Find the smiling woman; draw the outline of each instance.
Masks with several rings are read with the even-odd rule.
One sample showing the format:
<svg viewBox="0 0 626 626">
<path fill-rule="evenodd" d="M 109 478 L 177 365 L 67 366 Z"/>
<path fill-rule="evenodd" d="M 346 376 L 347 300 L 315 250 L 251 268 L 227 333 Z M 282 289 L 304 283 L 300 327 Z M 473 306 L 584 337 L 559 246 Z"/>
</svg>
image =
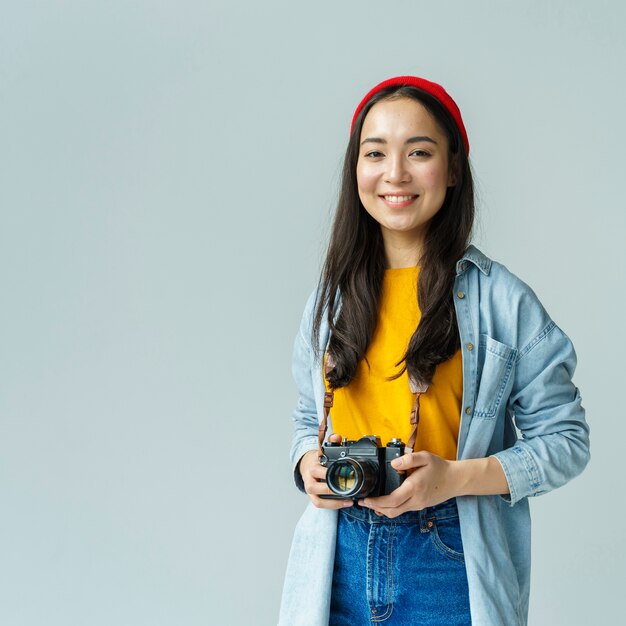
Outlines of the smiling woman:
<svg viewBox="0 0 626 626">
<path fill-rule="evenodd" d="M 589 459 L 589 432 L 579 392 L 572 380 L 576 359 L 572 343 L 550 318 L 528 285 L 469 244 L 475 212 L 467 133 L 458 107 L 441 86 L 419 77 L 401 76 L 381 82 L 366 95 L 355 111 L 345 158 L 341 191 L 320 283 L 307 303 L 294 347 L 293 372 L 299 393 L 291 454 L 295 483 L 311 500 L 296 530 L 285 581 L 280 623 L 284 626 L 377 624 L 526 626 L 528 610 L 530 569 L 530 519 L 528 498 L 559 487 L 581 472 Z"/>
<path fill-rule="evenodd" d="M 363 206 L 370 216 L 380 224 L 387 257 L 387 263 L 390 268 L 417 265 L 429 222 L 443 204 L 448 188 L 454 185 L 455 177 L 448 164 L 448 141 L 443 130 L 424 106 L 414 99 L 404 97 L 380 101 L 371 108 L 363 124 L 356 173 L 359 197 Z"/>
</svg>

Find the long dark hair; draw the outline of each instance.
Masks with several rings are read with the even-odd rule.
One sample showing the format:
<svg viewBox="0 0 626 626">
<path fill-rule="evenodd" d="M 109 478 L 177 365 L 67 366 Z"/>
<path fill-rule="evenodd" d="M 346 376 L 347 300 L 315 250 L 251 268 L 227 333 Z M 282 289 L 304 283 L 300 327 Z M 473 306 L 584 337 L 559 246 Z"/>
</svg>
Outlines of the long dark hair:
<svg viewBox="0 0 626 626">
<path fill-rule="evenodd" d="M 381 228 L 363 207 L 358 194 L 356 171 L 363 120 L 373 105 L 384 99 L 406 97 L 416 99 L 432 114 L 448 138 L 448 163 L 454 170 L 456 185 L 448 188 L 443 205 L 429 223 L 419 263 L 418 298 L 421 319 L 410 341 L 397 376 L 408 370 L 409 376 L 417 382 L 430 384 L 437 365 L 453 356 L 460 344 L 452 293 L 456 264 L 469 243 L 474 219 L 474 200 L 473 183 L 469 162 L 458 127 L 447 110 L 436 98 L 416 87 L 406 85 L 387 88 L 374 95 L 357 117 L 345 154 L 340 192 L 329 244 L 319 283 L 318 297 L 313 324 L 313 345 L 318 347 L 321 322 L 325 314 L 330 326 L 331 335 L 328 349 L 335 366 L 326 376 L 332 389 L 346 386 L 354 377 L 359 361 L 364 357 L 376 326 L 379 299 L 385 266 L 385 258 Z"/>
</svg>

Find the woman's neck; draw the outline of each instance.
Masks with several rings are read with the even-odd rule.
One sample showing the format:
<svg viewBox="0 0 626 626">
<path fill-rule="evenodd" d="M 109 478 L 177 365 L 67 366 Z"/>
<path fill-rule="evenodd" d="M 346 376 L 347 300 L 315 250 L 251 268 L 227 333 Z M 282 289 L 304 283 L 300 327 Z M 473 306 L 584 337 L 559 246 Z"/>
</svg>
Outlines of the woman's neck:
<svg viewBox="0 0 626 626">
<path fill-rule="evenodd" d="M 383 229 L 382 233 L 386 260 L 386 267 L 389 269 L 396 269 L 406 267 L 410 267 L 418 265 L 421 257 L 423 240 L 421 237 L 416 237 L 415 233 L 409 233 L 393 231 L 387 231 Z"/>
</svg>

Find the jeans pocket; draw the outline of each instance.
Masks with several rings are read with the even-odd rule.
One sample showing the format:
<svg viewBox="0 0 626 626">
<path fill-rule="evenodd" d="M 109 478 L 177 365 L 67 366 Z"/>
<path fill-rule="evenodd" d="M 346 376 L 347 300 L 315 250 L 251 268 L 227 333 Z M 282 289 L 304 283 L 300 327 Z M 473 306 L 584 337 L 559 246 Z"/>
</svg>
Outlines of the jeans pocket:
<svg viewBox="0 0 626 626">
<path fill-rule="evenodd" d="M 449 558 L 458 561 L 464 561 L 463 547 L 458 516 L 443 519 L 435 519 L 433 525 L 430 530 L 430 534 L 434 545 L 440 553 Z"/>
</svg>

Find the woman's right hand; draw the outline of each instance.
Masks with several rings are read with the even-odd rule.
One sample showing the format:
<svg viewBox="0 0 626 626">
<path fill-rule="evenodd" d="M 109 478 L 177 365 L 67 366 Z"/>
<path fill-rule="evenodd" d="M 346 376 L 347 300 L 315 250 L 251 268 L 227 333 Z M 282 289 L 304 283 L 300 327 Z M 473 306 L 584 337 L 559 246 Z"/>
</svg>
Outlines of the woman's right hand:
<svg viewBox="0 0 626 626">
<path fill-rule="evenodd" d="M 338 509 L 349 507 L 353 504 L 352 500 L 326 499 L 318 497 L 321 495 L 332 494 L 325 481 L 327 469 L 319 463 L 319 451 L 309 451 L 302 456 L 299 463 L 299 468 L 303 481 L 305 490 L 314 505 L 319 508 Z M 329 437 L 330 441 L 340 443 L 342 439 L 339 434 L 334 434 Z"/>
</svg>

